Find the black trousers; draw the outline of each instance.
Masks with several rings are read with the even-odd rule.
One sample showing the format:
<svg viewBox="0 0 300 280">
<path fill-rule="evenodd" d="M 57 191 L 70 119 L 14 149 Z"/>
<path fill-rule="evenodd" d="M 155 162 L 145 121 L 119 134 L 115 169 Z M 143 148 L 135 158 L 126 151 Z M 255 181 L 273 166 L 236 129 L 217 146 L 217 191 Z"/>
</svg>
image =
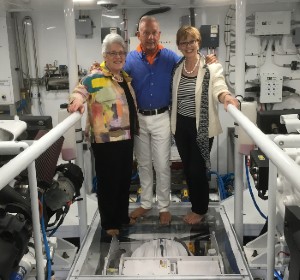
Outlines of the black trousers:
<svg viewBox="0 0 300 280">
<path fill-rule="evenodd" d="M 202 215 L 207 213 L 209 201 L 209 186 L 205 161 L 202 156 L 199 148 L 196 141 L 197 132 L 196 127 L 196 118 L 187 117 L 177 114 L 177 120 L 175 138 L 176 143 L 178 151 L 182 161 L 187 184 L 189 191 L 189 195 L 190 201 L 192 205 L 192 212 Z M 213 142 L 213 137 L 209 139 L 209 149 L 211 149 Z"/>
<path fill-rule="evenodd" d="M 95 169 L 97 177 L 97 189 L 98 205 L 101 218 L 101 225 L 103 229 L 119 229 L 122 224 L 128 224 L 130 220 L 128 215 L 129 201 L 129 190 L 131 181 L 133 160 L 133 140 L 127 140 L 123 141 L 111 142 L 108 143 L 92 144 L 95 160 Z"/>
</svg>

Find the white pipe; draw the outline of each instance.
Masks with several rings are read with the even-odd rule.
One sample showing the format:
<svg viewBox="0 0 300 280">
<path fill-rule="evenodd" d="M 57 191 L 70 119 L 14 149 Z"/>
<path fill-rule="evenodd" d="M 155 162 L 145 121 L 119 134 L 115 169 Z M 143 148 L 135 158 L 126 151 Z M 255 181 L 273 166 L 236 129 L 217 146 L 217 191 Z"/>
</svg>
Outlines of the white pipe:
<svg viewBox="0 0 300 280">
<path fill-rule="evenodd" d="M 243 155 L 238 152 L 238 148 L 239 148 L 237 143 L 238 141 L 236 140 L 234 153 L 234 166 L 235 178 L 234 182 L 235 186 L 234 197 L 234 227 L 237 237 L 238 240 L 241 246 L 243 245 L 243 233 L 244 235 L 243 228 L 243 192 L 244 188 L 243 179 Z"/>
<path fill-rule="evenodd" d="M 284 152 L 272 141 L 270 140 L 268 136 L 264 134 L 261 130 L 237 109 L 232 105 L 228 105 L 228 111 L 234 119 L 246 132 L 252 139 L 256 144 L 265 154 L 278 168 L 283 175 L 300 191 L 300 166 L 297 165 L 293 159 L 292 159 Z"/>
<path fill-rule="evenodd" d="M 299 148 L 300 142 L 300 135 L 298 134 L 291 134 L 287 135 L 279 135 L 275 137 L 273 141 L 280 147 L 283 148 Z"/>
<path fill-rule="evenodd" d="M 236 55 L 235 80 L 235 95 L 239 95 L 244 96 L 245 86 L 245 44 L 246 22 L 246 0 L 236 0 L 236 49 L 235 47 Z M 234 225 L 237 236 L 241 246 L 243 243 L 243 180 L 243 168 L 242 170 L 243 162 L 243 157 L 238 151 L 238 145 L 235 145 L 235 183 L 234 216 Z"/>
<path fill-rule="evenodd" d="M 3 155 L 15 155 L 20 153 L 30 146 L 25 142 L 4 141 L 0 141 L 0 154 Z"/>
<path fill-rule="evenodd" d="M 36 141 L 29 147 L 24 151 L 11 160 L 6 164 L 0 168 L 0 179 L 1 177 L 0 186 L 0 190 L 8 184 L 12 180 L 18 175 L 19 175 L 24 168 L 30 164 L 57 140 L 73 125 L 81 118 L 80 112 L 76 112 L 72 114 L 62 122 L 55 127 L 37 141 Z"/>
<path fill-rule="evenodd" d="M 269 161 L 268 194 L 268 222 L 267 245 L 267 280 L 273 280 L 274 278 L 275 256 L 275 240 L 276 220 L 276 198 L 277 186 L 276 188 L 277 182 L 277 169 L 275 165 L 274 165 L 272 161 Z"/>
<path fill-rule="evenodd" d="M 80 240 L 81 244 L 82 244 L 87 228 L 87 206 L 86 193 L 85 180 L 80 190 L 80 192 L 82 200 L 78 203 L 79 223 L 79 228 Z M 80 119 L 75 125 L 77 149 L 77 157 L 75 160 L 75 162 L 81 169 L 84 173 L 84 169 L 83 150 L 83 137 Z"/>
<path fill-rule="evenodd" d="M 34 160 L 39 156 L 58 139 L 73 125 L 80 119 L 81 115 L 77 112 L 71 115 L 29 147 L 26 143 L 14 143 L 0 142 L 0 150 L 7 148 L 13 151 L 12 147 L 15 145 L 15 152 L 19 151 L 23 148 L 28 148 L 0 168 L 0 176 L 1 180 L 0 185 L 0 190 L 12 181 L 23 170 L 25 166 L 28 166 L 28 175 L 30 192 L 33 228 L 33 235 L 35 242 L 35 250 L 37 262 L 37 279 L 44 279 L 44 272 L 43 259 L 41 235 L 40 230 L 38 194 L 37 187 L 35 163 Z"/>
<path fill-rule="evenodd" d="M 235 50 L 236 54 L 235 80 L 235 94 L 244 96 L 245 88 L 245 45 L 246 23 L 246 0 L 236 0 L 236 46 Z"/>
<path fill-rule="evenodd" d="M 74 11 L 74 7 L 73 0 L 64 0 L 64 13 L 66 36 L 66 41 L 68 53 L 69 82 L 69 88 L 70 94 L 72 91 L 78 83 L 78 75 L 76 45 L 75 19 Z M 79 220 L 80 240 L 82 242 L 86 232 L 87 228 L 87 214 L 86 195 L 86 191 L 83 185 L 80 191 L 82 199 L 83 199 L 78 205 Z M 82 141 L 77 144 L 77 157 L 75 161 L 78 166 L 84 171 L 83 156 L 83 150 Z M 82 133 L 81 122 L 77 122 L 75 129 L 80 131 L 76 133 L 77 137 L 79 133 Z M 80 139 L 82 140 L 82 135 L 80 135 Z"/>
<path fill-rule="evenodd" d="M 300 166 L 284 152 L 272 141 L 270 140 L 268 136 L 263 133 L 246 117 L 236 108 L 232 105 L 228 105 L 228 111 L 234 119 L 245 131 L 270 160 L 269 176 L 268 207 L 268 225 L 267 248 L 268 255 L 267 258 L 267 280 L 273 279 L 274 266 L 275 262 L 275 235 L 276 213 L 276 193 L 277 189 L 276 185 L 277 179 L 277 167 L 283 175 L 300 191 Z"/>
<path fill-rule="evenodd" d="M 66 41 L 67 46 L 68 64 L 69 82 L 69 86 L 70 92 L 73 90 L 78 83 L 78 66 L 77 62 L 76 43 L 75 23 L 74 8 L 73 1 L 71 0 L 65 0 L 64 3 L 64 17 L 65 21 Z"/>
<path fill-rule="evenodd" d="M 28 166 L 28 174 L 30 190 L 31 206 L 32 213 L 33 235 L 35 248 L 37 273 L 37 279 L 44 279 L 44 271 L 43 258 L 41 237 L 40 230 L 39 211 L 38 204 L 39 206 L 38 197 L 36 175 L 35 160 Z M 13 155 L 18 154 L 30 146 L 26 142 L 20 142 L 4 141 L 0 143 L 0 147 L 1 155 Z"/>
<path fill-rule="evenodd" d="M 40 225 L 39 208 L 39 204 L 37 187 L 36 170 L 35 165 L 35 161 L 34 161 L 28 165 L 28 175 L 30 191 L 31 207 L 32 214 L 33 234 L 34 239 L 35 253 L 37 261 L 37 279 L 44 279 L 45 277 L 43 261 L 43 254 L 42 247 L 41 232 Z"/>
</svg>

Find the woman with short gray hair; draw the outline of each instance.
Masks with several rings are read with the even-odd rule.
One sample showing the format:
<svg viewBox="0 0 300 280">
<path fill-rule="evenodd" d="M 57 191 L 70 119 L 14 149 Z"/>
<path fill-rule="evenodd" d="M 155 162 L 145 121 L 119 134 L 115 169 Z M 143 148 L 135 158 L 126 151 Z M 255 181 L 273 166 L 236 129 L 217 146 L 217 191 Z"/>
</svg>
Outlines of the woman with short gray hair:
<svg viewBox="0 0 300 280">
<path fill-rule="evenodd" d="M 131 181 L 133 158 L 133 143 L 134 135 L 138 130 L 135 95 L 131 83 L 131 79 L 123 69 L 125 62 L 126 52 L 125 43 L 122 37 L 117 34 L 108 34 L 103 41 L 102 50 L 104 61 L 100 64 L 94 63 L 90 70 L 90 74 L 83 78 L 70 96 L 70 100 L 68 108 L 69 112 L 73 112 L 77 111 L 84 112 L 84 102 L 87 102 L 88 113 L 88 117 L 90 125 L 89 136 L 94 154 L 95 160 L 95 167 L 97 178 L 97 189 L 98 205 L 101 218 L 101 225 L 108 235 L 118 235 L 122 225 L 130 224 L 135 221 L 130 219 L 128 215 L 129 201 L 129 190 Z"/>
</svg>

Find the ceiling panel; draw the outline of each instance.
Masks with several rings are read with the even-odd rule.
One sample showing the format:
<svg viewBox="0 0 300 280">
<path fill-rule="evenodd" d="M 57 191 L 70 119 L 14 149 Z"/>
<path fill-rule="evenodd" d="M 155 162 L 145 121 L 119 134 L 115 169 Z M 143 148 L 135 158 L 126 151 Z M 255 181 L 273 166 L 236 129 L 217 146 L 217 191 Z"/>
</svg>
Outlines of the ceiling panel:
<svg viewBox="0 0 300 280">
<path fill-rule="evenodd" d="M 108 3 L 112 3 L 117 4 L 117 9 L 121 9 L 126 8 L 130 9 L 139 8 L 143 8 L 147 9 L 158 8 L 164 6 L 168 6 L 172 8 L 182 8 L 212 6 L 217 6 L 224 5 L 235 4 L 235 0 L 186 0 L 188 1 L 180 0 L 106 0 L 102 2 Z M 0 6 L 2 12 L 6 10 L 11 11 L 36 10 L 55 10 L 62 9 L 64 1 L 62 0 L 0 0 Z M 97 5 L 97 0 L 89 0 L 89 2 L 84 2 L 87 0 L 75 3 L 75 9 L 101 9 L 101 6 Z M 300 0 L 247 0 L 246 3 L 248 4 L 271 3 L 293 3 L 297 2 L 300 3 Z"/>
</svg>

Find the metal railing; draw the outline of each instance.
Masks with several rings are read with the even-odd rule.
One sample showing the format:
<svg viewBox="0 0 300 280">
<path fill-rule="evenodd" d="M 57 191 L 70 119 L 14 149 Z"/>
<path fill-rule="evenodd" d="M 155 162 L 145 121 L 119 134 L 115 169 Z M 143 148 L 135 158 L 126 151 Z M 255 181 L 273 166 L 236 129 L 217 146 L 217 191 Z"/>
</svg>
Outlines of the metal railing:
<svg viewBox="0 0 300 280">
<path fill-rule="evenodd" d="M 80 112 L 75 112 L 38 140 L 34 142 L 31 146 L 21 145 L 14 142 L 17 148 L 27 148 L 2 167 L 0 169 L 0 190 L 7 185 L 27 167 L 28 169 L 28 173 L 30 193 L 32 213 L 33 231 L 36 258 L 37 262 L 37 279 L 44 279 L 43 259 L 39 213 L 38 205 L 39 205 L 38 199 L 37 182 L 36 178 L 35 159 L 38 157 L 55 142 L 71 127 L 81 118 Z M 11 142 L 0 142 L 0 154 L 2 149 L 8 148 L 11 149 L 15 145 Z"/>
<path fill-rule="evenodd" d="M 276 187 L 277 169 L 300 191 L 300 166 L 281 149 L 253 123 L 242 113 L 232 105 L 228 105 L 228 111 L 235 121 L 252 139 L 270 160 L 269 169 L 268 204 L 268 226 L 267 249 L 267 280 L 273 280 L 273 276 L 275 263 L 275 243 L 276 213 Z M 234 217 L 237 218 L 239 224 L 242 219 L 242 215 L 243 211 L 242 207 L 234 207 L 235 212 Z M 239 165 L 235 164 L 235 170 L 243 168 L 243 165 Z M 242 185 L 236 184 L 235 188 L 241 190 Z M 242 181 L 242 178 L 236 178 L 236 183 Z M 237 225 L 235 220 L 235 227 L 239 229 L 242 225 Z M 240 170 L 235 174 L 243 174 Z M 236 200 L 239 201 L 235 196 L 234 200 L 236 205 Z M 238 236 L 239 240 L 242 240 L 242 236 Z M 240 230 L 236 230 L 237 234 L 239 234 Z"/>
</svg>

